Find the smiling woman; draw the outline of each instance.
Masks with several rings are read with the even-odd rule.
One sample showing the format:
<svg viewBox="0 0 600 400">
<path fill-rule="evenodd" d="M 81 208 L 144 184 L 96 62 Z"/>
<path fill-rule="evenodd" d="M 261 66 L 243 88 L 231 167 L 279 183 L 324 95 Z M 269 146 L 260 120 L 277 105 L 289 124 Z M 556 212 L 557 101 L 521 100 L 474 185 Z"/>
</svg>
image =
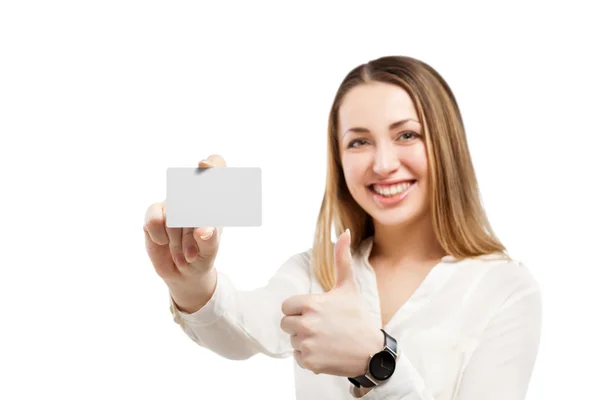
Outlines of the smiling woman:
<svg viewBox="0 0 600 400">
<path fill-rule="evenodd" d="M 539 285 L 524 264 L 510 258 L 489 224 L 479 196 L 478 187 L 458 106 L 448 85 L 432 67 L 411 57 L 391 56 L 373 60 L 350 71 L 341 84 L 332 104 L 329 121 L 327 179 L 312 248 L 290 257 L 263 288 L 240 292 L 228 277 L 213 267 L 222 231 L 213 227 L 181 230 L 164 227 L 163 202 L 149 207 L 144 228 L 148 254 L 156 270 L 169 287 L 172 316 L 192 341 L 226 358 L 240 360 L 262 353 L 274 358 L 295 357 L 296 399 L 344 399 L 350 394 L 367 399 L 475 400 L 524 400 L 540 344 L 541 298 Z M 221 157 L 215 155 L 198 166 L 205 168 L 226 165 Z M 339 240 L 331 244 L 332 228 Z"/>
<path fill-rule="evenodd" d="M 458 105 L 449 86 L 439 73 L 426 63 L 409 57 L 383 57 L 355 68 L 345 77 L 335 97 L 330 114 L 328 136 L 329 151 L 327 185 L 319 217 L 312 255 L 320 261 L 317 273 L 322 284 L 328 288 L 333 285 L 334 273 L 331 252 L 327 244 L 332 223 L 338 236 L 348 226 L 355 234 L 351 248 L 356 249 L 365 238 L 381 233 L 380 237 L 394 237 L 391 247 L 398 242 L 409 244 L 406 225 L 411 220 L 432 227 L 435 237 L 426 240 L 439 243 L 439 252 L 462 258 L 494 253 L 505 253 L 505 247 L 494 234 L 481 203 L 475 174 Z M 388 185 L 397 182 L 404 183 L 402 187 Z M 390 197 L 385 194 L 397 194 Z"/>
</svg>

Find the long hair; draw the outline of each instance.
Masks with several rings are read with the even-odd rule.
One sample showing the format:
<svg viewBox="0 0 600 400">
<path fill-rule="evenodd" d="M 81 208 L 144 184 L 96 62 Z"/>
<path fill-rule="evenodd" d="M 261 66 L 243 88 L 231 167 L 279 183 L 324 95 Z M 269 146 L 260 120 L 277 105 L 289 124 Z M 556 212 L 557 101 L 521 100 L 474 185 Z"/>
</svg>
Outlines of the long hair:
<svg viewBox="0 0 600 400">
<path fill-rule="evenodd" d="M 422 61 L 406 56 L 390 56 L 379 58 L 358 66 L 349 72 L 340 85 L 331 106 L 328 124 L 326 185 L 317 221 L 312 251 L 312 262 L 315 275 L 326 292 L 335 286 L 336 279 L 333 255 L 332 226 L 337 237 L 348 227 L 352 233 L 351 251 L 356 251 L 363 240 L 375 234 L 372 219 L 353 198 L 345 182 L 340 157 L 338 135 L 338 115 L 341 103 L 348 91 L 357 86 L 371 82 L 381 82 L 395 85 L 405 90 L 413 101 L 419 118 L 423 125 L 428 163 L 430 207 L 434 232 L 439 242 L 446 253 L 458 259 L 473 257 L 500 252 L 506 255 L 506 249 L 494 233 L 484 210 L 459 108 L 455 98 L 448 84 L 437 71 Z"/>
</svg>

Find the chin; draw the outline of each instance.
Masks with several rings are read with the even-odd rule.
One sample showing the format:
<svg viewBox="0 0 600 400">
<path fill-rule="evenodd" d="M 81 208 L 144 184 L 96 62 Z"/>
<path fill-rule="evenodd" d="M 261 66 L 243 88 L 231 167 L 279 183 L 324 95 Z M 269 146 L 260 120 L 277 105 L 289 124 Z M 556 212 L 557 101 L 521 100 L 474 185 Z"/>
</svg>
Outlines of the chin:
<svg viewBox="0 0 600 400">
<path fill-rule="evenodd" d="M 400 211 L 400 212 L 393 213 L 396 215 L 390 215 L 390 213 L 384 213 L 376 212 L 371 214 L 374 221 L 381 226 L 392 227 L 405 226 L 410 224 L 419 218 L 419 216 L 414 214 L 415 213 L 406 214 Z"/>
</svg>

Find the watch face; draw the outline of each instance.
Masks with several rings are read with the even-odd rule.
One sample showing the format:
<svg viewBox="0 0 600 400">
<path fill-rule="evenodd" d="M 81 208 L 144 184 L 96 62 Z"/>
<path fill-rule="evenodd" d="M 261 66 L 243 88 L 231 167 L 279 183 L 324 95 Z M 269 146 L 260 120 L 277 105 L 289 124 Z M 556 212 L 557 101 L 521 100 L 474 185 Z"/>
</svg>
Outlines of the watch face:
<svg viewBox="0 0 600 400">
<path fill-rule="evenodd" d="M 396 363 L 393 355 L 386 351 L 382 351 L 373 356 L 370 362 L 369 369 L 370 372 L 373 377 L 378 380 L 385 380 L 389 378 L 394 372 Z"/>
</svg>

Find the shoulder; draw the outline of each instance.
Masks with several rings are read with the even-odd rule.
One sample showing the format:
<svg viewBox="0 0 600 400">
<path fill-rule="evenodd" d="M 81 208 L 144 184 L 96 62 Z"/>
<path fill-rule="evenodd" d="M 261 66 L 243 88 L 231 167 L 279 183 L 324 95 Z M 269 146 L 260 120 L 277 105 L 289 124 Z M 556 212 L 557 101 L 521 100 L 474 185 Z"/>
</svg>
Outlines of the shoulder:
<svg viewBox="0 0 600 400">
<path fill-rule="evenodd" d="M 462 275 L 467 279 L 471 280 L 478 290 L 490 296 L 496 297 L 499 302 L 503 304 L 519 299 L 525 296 L 532 296 L 539 297 L 541 289 L 538 281 L 527 264 L 519 260 L 500 255 L 484 255 L 486 256 L 475 257 L 457 261 L 458 270 L 464 270 L 458 275 Z"/>
<path fill-rule="evenodd" d="M 518 321 L 528 320 L 532 325 L 541 319 L 541 296 L 540 285 L 530 269 L 524 262 L 514 259 L 500 257 L 482 256 L 455 261 L 455 267 L 445 299 L 449 305 L 440 307 L 454 307 L 457 314 L 464 318 L 464 329 L 476 335 L 484 330 L 491 321 Z"/>
</svg>

